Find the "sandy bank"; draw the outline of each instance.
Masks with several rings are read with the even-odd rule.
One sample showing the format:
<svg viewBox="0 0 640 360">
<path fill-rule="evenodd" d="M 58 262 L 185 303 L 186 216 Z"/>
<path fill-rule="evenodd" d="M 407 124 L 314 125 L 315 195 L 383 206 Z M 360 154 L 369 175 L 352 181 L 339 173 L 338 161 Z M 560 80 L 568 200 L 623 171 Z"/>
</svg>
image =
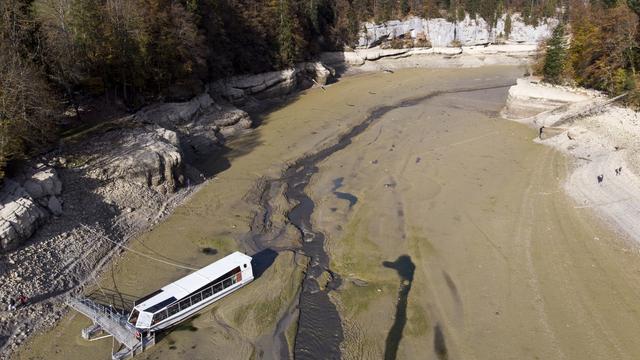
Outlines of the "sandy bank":
<svg viewBox="0 0 640 360">
<path fill-rule="evenodd" d="M 608 103 L 602 95 L 592 91 L 532 83 L 522 79 L 510 89 L 507 104 L 503 112 L 510 118 L 538 128 L 544 126 L 541 139 L 535 141 L 551 146 L 568 155 L 573 159 L 572 170 L 563 187 L 576 202 L 576 208 L 585 209 L 593 209 L 612 225 L 631 239 L 640 242 L 640 224 L 637 220 L 640 215 L 640 154 L 640 115 L 631 109 Z M 536 111 L 541 113 L 527 117 L 517 117 L 521 114 L 529 114 Z"/>
</svg>

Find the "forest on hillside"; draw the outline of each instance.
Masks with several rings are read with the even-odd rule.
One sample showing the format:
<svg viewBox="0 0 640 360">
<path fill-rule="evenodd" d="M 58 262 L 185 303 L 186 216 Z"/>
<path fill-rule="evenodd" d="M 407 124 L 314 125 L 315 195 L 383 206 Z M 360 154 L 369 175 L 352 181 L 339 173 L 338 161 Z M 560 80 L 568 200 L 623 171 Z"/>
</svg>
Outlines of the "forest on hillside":
<svg viewBox="0 0 640 360">
<path fill-rule="evenodd" d="M 0 5 L 0 178 L 7 162 L 29 156 L 47 146 L 58 137 L 57 121 L 66 109 L 77 107 L 88 98 L 107 98 L 123 104 L 131 110 L 153 101 L 178 99 L 200 91 L 206 82 L 235 74 L 261 72 L 288 67 L 296 62 L 311 59 L 321 51 L 342 49 L 353 44 L 364 21 L 381 22 L 413 15 L 429 18 L 440 17 L 456 20 L 467 15 L 485 18 L 490 25 L 504 12 L 519 11 L 526 22 L 534 23 L 545 17 L 556 16 L 560 9 L 578 5 L 561 3 L 556 0 L 1 0 Z M 593 14 L 589 29 L 576 22 L 587 42 L 595 28 L 606 46 L 619 46 L 621 42 L 606 38 L 607 26 L 620 26 L 605 23 L 611 8 L 623 14 L 628 5 L 612 0 L 594 0 L 578 3 L 586 14 Z M 584 48 L 569 50 L 563 45 L 558 48 L 562 59 L 561 74 L 555 81 L 575 76 L 580 84 L 590 85 L 590 70 L 583 73 L 580 51 L 601 52 L 601 56 L 590 58 L 590 62 L 606 61 L 613 53 L 592 41 Z M 634 14 L 629 24 L 634 30 L 632 39 L 625 39 L 624 61 L 615 64 L 635 76 L 635 60 L 628 55 L 637 53 L 635 30 L 637 19 Z M 581 13 L 568 11 L 564 16 L 570 24 Z M 568 74 L 566 57 L 571 59 L 573 74 Z"/>
<path fill-rule="evenodd" d="M 587 3 L 580 1 L 574 1 L 567 7 L 561 23 L 555 29 L 550 39 L 542 47 L 540 60 L 537 66 L 537 71 L 542 74 L 547 82 L 559 84 L 575 85 L 600 90 L 610 95 L 628 94 L 625 100 L 628 105 L 636 107 L 640 104 L 640 97 L 636 85 L 640 79 L 636 70 L 640 64 L 640 50 L 638 46 L 638 17 L 640 13 L 640 2 L 633 0 L 626 2 L 611 0 L 604 0 L 599 3 Z"/>
</svg>

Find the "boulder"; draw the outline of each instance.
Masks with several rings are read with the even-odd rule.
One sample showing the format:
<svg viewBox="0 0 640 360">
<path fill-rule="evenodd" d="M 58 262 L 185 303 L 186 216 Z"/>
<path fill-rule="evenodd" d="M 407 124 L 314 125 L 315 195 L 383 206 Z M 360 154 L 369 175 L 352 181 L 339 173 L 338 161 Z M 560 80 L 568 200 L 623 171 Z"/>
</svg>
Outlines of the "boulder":
<svg viewBox="0 0 640 360">
<path fill-rule="evenodd" d="M 23 186 L 32 198 L 37 199 L 47 196 L 59 195 L 62 190 L 62 183 L 53 168 L 41 167 L 24 182 Z"/>
<path fill-rule="evenodd" d="M 48 215 L 46 211 L 41 208 L 20 184 L 9 179 L 5 179 L 2 189 L 0 189 L 0 251 L 6 251 L 14 248 L 18 246 L 32 235 L 35 231 L 46 219 Z"/>
</svg>

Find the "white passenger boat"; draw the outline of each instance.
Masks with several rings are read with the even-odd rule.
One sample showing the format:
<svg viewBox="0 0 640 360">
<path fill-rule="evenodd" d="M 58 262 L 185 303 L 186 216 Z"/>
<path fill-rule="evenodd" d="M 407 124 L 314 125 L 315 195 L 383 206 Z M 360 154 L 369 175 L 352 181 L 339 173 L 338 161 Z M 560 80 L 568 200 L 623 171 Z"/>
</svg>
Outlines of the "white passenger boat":
<svg viewBox="0 0 640 360">
<path fill-rule="evenodd" d="M 152 332 L 164 329 L 177 324 L 193 315 L 209 305 L 252 281 L 254 279 L 251 263 L 252 257 L 239 252 L 235 252 L 136 301 L 127 321 L 132 324 L 141 332 Z"/>
</svg>

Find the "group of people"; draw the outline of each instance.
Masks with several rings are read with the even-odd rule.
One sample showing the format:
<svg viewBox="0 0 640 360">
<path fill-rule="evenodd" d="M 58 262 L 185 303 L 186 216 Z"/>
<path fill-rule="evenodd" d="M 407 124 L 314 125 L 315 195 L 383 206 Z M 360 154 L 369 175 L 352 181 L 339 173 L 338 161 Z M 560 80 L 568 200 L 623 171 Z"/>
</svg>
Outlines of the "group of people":
<svg viewBox="0 0 640 360">
<path fill-rule="evenodd" d="M 15 310 L 19 307 L 21 307 L 27 304 L 28 300 L 28 298 L 23 294 L 17 297 L 19 298 L 11 298 L 9 301 L 8 306 L 8 310 L 11 311 Z"/>
<path fill-rule="evenodd" d="M 604 179 L 604 174 L 601 174 L 597 176 L 597 180 L 598 184 L 602 183 Z M 614 171 L 616 176 L 621 175 L 622 171 L 622 167 L 621 167 L 614 169 Z"/>
</svg>

